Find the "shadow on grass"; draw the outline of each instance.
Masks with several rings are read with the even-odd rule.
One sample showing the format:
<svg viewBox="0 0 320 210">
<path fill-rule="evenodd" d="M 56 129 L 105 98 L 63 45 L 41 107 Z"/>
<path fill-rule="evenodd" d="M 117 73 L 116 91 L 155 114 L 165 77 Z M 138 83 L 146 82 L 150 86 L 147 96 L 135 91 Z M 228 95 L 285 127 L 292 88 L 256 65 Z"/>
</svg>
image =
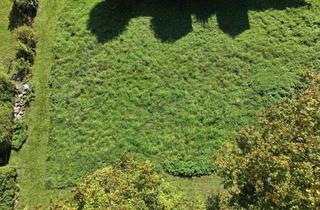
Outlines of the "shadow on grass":
<svg viewBox="0 0 320 210">
<path fill-rule="evenodd" d="M 107 0 L 99 3 L 92 9 L 88 23 L 88 28 L 97 38 L 99 42 L 103 43 L 116 37 L 124 31 L 131 18 L 142 16 L 148 16 L 152 17 L 151 24 L 156 35 L 161 41 L 168 42 L 173 42 L 183 37 L 192 31 L 192 24 L 191 15 L 195 15 L 198 20 L 202 22 L 207 22 L 212 15 L 216 15 L 219 28 L 225 33 L 233 37 L 238 35 L 246 30 L 250 28 L 248 13 L 249 10 L 261 11 L 269 9 L 274 9 L 281 10 L 291 7 L 295 8 L 307 5 L 308 4 L 303 0 L 216 0 L 129 0 Z"/>
<path fill-rule="evenodd" d="M 1 144 L 0 142 L 0 167 L 3 166 L 7 165 L 10 159 L 11 153 L 11 149 L 10 145 L 6 142 L 2 142 Z"/>
<path fill-rule="evenodd" d="M 12 31 L 13 30 L 16 28 L 21 26 L 24 25 L 25 21 L 25 18 L 17 8 L 13 5 L 9 15 L 9 24 L 8 29 Z"/>
</svg>

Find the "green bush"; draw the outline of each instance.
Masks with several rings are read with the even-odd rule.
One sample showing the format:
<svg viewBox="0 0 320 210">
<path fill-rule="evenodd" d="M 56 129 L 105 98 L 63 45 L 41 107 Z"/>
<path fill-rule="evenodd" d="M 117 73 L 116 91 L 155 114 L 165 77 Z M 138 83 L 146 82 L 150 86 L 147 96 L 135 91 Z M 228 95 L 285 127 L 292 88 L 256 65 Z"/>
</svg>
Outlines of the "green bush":
<svg viewBox="0 0 320 210">
<path fill-rule="evenodd" d="M 28 16 L 35 17 L 38 9 L 39 1 L 37 0 L 14 0 L 14 5 L 23 15 Z"/>
<path fill-rule="evenodd" d="M 12 143 L 11 145 L 12 149 L 19 150 L 21 149 L 23 145 L 26 141 L 28 137 L 28 132 L 27 134 L 28 127 L 26 123 L 22 120 L 18 120 L 16 121 L 15 122 L 14 130 L 13 134 Z"/>
<path fill-rule="evenodd" d="M 204 158 L 200 159 L 195 157 L 189 160 L 184 160 L 182 157 L 178 156 L 170 160 L 166 160 L 163 165 L 165 171 L 170 174 L 175 176 L 188 177 L 199 176 L 208 175 L 212 174 L 213 170 L 213 168 L 212 164 L 209 159 Z"/>
<path fill-rule="evenodd" d="M 30 62 L 22 58 L 18 59 L 16 59 L 12 64 L 10 72 L 11 70 L 12 74 L 12 79 L 19 81 L 21 81 L 28 77 L 28 75 L 30 75 L 32 71 L 31 65 Z"/>
<path fill-rule="evenodd" d="M 267 111 L 260 119 L 260 128 L 249 128 L 241 130 L 239 135 L 236 139 L 235 145 L 228 145 L 221 150 L 221 155 L 217 157 L 216 163 L 219 175 L 224 178 L 225 189 L 230 196 L 219 199 L 211 199 L 212 206 L 225 206 L 220 209 L 230 208 L 239 209 L 319 209 L 320 203 L 320 129 L 320 75 L 313 75 L 313 79 L 309 88 L 295 100 L 289 101 Z"/>
<path fill-rule="evenodd" d="M 34 62 L 35 53 L 35 49 L 32 48 L 25 44 L 21 43 L 20 43 L 18 48 L 17 51 L 16 58 L 19 59 L 24 59 L 24 60 L 29 62 L 31 64 L 35 63 Z"/>
<path fill-rule="evenodd" d="M 1 167 L 0 170 L 0 209 L 6 210 L 13 209 L 15 199 L 18 188 L 16 184 L 16 178 L 17 174 L 15 169 L 10 167 Z"/>
<path fill-rule="evenodd" d="M 31 92 L 30 90 L 27 94 L 22 97 L 23 100 L 25 104 L 25 106 L 29 106 L 32 101 L 34 100 L 35 96 L 33 85 L 29 82 L 28 81 L 29 88 L 30 86 Z"/>
<path fill-rule="evenodd" d="M 27 46 L 32 49 L 35 49 L 37 44 L 38 40 L 36 36 L 33 28 L 31 27 L 26 26 L 22 26 L 22 27 L 17 28 L 15 32 L 16 37 L 19 42 Z"/>
<path fill-rule="evenodd" d="M 6 142 L 9 143 L 12 134 L 13 116 L 12 111 L 13 113 L 13 102 L 14 90 L 15 92 L 14 86 L 10 81 L 8 77 L 4 72 L 3 74 L 4 71 L 0 69 L 0 143 Z"/>
<path fill-rule="evenodd" d="M 196 210 L 204 209 L 204 205 L 198 199 L 192 198 L 188 198 L 167 183 L 160 177 L 149 163 L 136 161 L 133 157 L 125 156 L 113 167 L 109 167 L 98 170 L 91 175 L 84 178 L 76 188 L 74 196 L 72 200 L 65 203 L 54 202 L 51 209 L 147 209 L 198 209 Z"/>
</svg>

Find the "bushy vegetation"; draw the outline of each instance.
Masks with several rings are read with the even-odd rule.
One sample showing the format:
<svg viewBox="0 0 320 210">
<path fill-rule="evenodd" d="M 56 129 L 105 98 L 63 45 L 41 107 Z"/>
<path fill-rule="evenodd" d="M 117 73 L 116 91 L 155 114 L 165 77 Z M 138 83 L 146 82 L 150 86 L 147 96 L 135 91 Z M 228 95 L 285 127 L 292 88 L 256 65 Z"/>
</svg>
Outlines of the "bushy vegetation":
<svg viewBox="0 0 320 210">
<path fill-rule="evenodd" d="M 15 31 L 15 35 L 18 42 L 19 46 L 17 50 L 16 59 L 12 62 L 10 71 L 11 69 L 12 78 L 17 81 L 22 81 L 28 79 L 32 72 L 32 67 L 36 53 L 36 46 L 38 41 L 33 28 L 32 27 L 24 26 L 20 26 L 22 27 L 18 27 Z"/>
<path fill-rule="evenodd" d="M 15 199 L 18 188 L 16 184 L 16 175 L 17 177 L 16 171 L 14 168 L 8 167 L 0 167 L 0 209 L 6 210 L 13 209 Z"/>
<path fill-rule="evenodd" d="M 37 0 L 14 0 L 14 5 L 23 15 L 28 16 L 35 17 L 36 15 L 39 4 L 39 1 Z"/>
<path fill-rule="evenodd" d="M 188 198 L 164 181 L 161 177 L 148 162 L 137 161 L 132 156 L 125 156 L 112 167 L 103 168 L 86 177 L 77 186 L 73 197 L 74 198 L 66 202 L 53 202 L 50 209 L 142 209 L 191 209 L 189 210 L 198 209 L 196 210 L 204 209 L 204 205 L 200 201 L 195 198 Z"/>
<path fill-rule="evenodd" d="M 12 75 L 12 79 L 16 81 L 22 81 L 27 78 L 28 78 L 28 74 L 29 76 L 32 72 L 32 70 L 30 62 L 25 60 L 26 59 L 21 58 L 14 60 L 12 63 L 10 71 Z"/>
<path fill-rule="evenodd" d="M 212 169 L 208 162 L 215 151 L 222 143 L 231 138 L 242 127 L 255 124 L 255 114 L 280 101 L 291 97 L 293 88 L 300 86 L 299 75 L 304 67 L 316 68 L 319 64 L 319 0 L 309 0 L 310 5 L 301 3 L 297 5 L 292 1 L 265 1 L 259 6 L 250 0 L 246 12 L 246 21 L 237 13 L 225 9 L 231 5 L 216 1 L 189 1 L 180 9 L 176 0 L 167 5 L 160 1 L 155 1 L 151 4 L 145 0 L 127 7 L 116 6 L 109 1 L 91 0 L 67 1 L 58 23 L 54 51 L 54 65 L 51 71 L 50 95 L 51 109 L 51 127 L 49 145 L 48 170 L 48 187 L 59 188 L 74 185 L 79 178 L 88 172 L 108 165 L 118 159 L 126 150 L 150 160 L 160 171 L 164 166 L 171 174 L 187 176 L 208 174 Z M 233 1 L 231 8 L 242 8 L 241 1 Z M 250 25 L 245 29 L 241 27 L 249 21 Z M 158 16 L 167 18 L 159 20 Z M 224 28 L 228 24 L 233 27 Z M 183 27 L 188 26 L 190 31 Z M 183 11 L 187 11 L 187 17 Z"/>
<path fill-rule="evenodd" d="M 18 28 L 15 31 L 16 39 L 22 44 L 27 46 L 32 49 L 35 49 L 37 44 L 38 40 L 35 33 L 33 27 L 23 26 Z"/>
<path fill-rule="evenodd" d="M 28 127 L 24 120 L 16 120 L 15 122 L 13 136 L 12 140 L 12 144 L 11 147 L 16 150 L 20 150 L 21 149 L 23 145 L 26 141 L 28 137 L 27 131 Z"/>
<path fill-rule="evenodd" d="M 209 199 L 212 209 L 318 209 L 320 205 L 320 130 L 320 77 L 318 73 L 311 82 L 311 87 L 296 99 L 281 104 L 274 108 L 269 109 L 261 118 L 259 122 L 261 129 L 257 128 L 249 128 L 241 130 L 239 135 L 236 139 L 235 145 L 229 145 L 222 148 L 221 155 L 217 159 L 218 173 L 224 178 L 224 182 L 227 192 L 219 196 L 214 196 Z"/>
<path fill-rule="evenodd" d="M 10 139 L 12 134 L 13 118 L 13 105 L 14 87 L 13 85 L 6 74 L 5 71 L 0 69 L 0 144 L 2 145 L 3 142 L 10 144 Z"/>
</svg>

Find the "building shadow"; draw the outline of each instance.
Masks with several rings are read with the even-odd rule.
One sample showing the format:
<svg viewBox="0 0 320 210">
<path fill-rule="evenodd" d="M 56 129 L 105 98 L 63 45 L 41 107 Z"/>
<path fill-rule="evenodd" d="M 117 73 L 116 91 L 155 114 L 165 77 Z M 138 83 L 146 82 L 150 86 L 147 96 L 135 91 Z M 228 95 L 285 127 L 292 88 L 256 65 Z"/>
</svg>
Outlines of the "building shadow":
<svg viewBox="0 0 320 210">
<path fill-rule="evenodd" d="M 89 19 L 86 27 L 94 34 L 95 34 L 100 44 L 113 39 L 120 35 L 126 28 L 130 19 L 137 17 L 144 16 L 152 17 L 151 24 L 157 38 L 164 42 L 173 42 L 192 32 L 192 21 L 191 16 L 193 15 L 200 21 L 206 23 L 211 16 L 216 15 L 219 28 L 225 33 L 233 37 L 238 35 L 250 28 L 248 13 L 249 10 L 262 11 L 269 9 L 283 10 L 287 8 L 295 8 L 309 5 L 303 0 L 215 0 L 107 0 L 99 3 L 91 10 Z"/>
</svg>

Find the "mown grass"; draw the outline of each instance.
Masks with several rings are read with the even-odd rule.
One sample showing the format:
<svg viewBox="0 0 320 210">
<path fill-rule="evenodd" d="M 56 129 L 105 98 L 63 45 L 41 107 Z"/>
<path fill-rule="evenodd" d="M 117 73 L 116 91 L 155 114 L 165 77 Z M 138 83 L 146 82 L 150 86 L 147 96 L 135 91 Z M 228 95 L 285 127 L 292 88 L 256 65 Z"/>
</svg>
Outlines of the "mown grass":
<svg viewBox="0 0 320 210">
<path fill-rule="evenodd" d="M 12 33 L 8 30 L 9 24 L 9 16 L 11 9 L 12 5 L 12 1 L 10 0 L 1 0 L 0 5 L 0 67 L 5 68 L 6 72 L 7 71 L 11 60 L 14 58 L 15 50 L 15 45 L 16 43 Z"/>
<path fill-rule="evenodd" d="M 16 208 L 19 209 L 32 209 L 39 205 L 46 206 L 52 197 L 63 197 L 69 193 L 62 190 L 58 192 L 54 190 L 48 190 L 45 185 L 45 181 L 47 176 L 47 163 L 46 161 L 48 152 L 49 114 L 49 95 L 48 78 L 53 59 L 52 54 L 52 44 L 56 33 L 55 28 L 58 16 L 61 9 L 63 7 L 64 1 L 60 0 L 41 0 L 39 11 L 35 21 L 35 30 L 39 39 L 37 47 L 37 55 L 32 70 L 32 82 L 34 86 L 35 95 L 35 99 L 31 106 L 31 110 L 27 112 L 26 120 L 28 127 L 28 137 L 27 141 L 19 152 L 14 152 L 10 161 L 10 165 L 16 166 L 18 170 L 18 183 L 20 187 L 18 202 Z"/>
<path fill-rule="evenodd" d="M 61 188 L 72 185 L 83 175 L 93 170 L 110 164 L 126 151 L 136 153 L 154 163 L 159 170 L 165 169 L 174 175 L 199 175 L 211 173 L 211 158 L 217 148 L 224 142 L 232 138 L 239 128 L 255 123 L 255 115 L 271 105 L 292 96 L 292 89 L 300 86 L 299 75 L 305 68 L 318 69 L 319 65 L 320 3 L 316 0 L 311 0 L 306 3 L 291 1 L 262 1 L 256 6 L 253 0 L 246 5 L 238 5 L 240 1 L 201 3 L 189 1 L 180 9 L 177 2 L 167 4 L 162 1 L 141 1 L 132 5 L 98 0 L 67 1 L 58 23 L 58 31 L 55 35 L 54 60 L 50 81 L 50 108 L 51 124 L 49 144 L 48 172 L 47 183 L 49 188 Z M 234 12 L 237 7 L 243 8 L 240 13 Z M 228 6 L 234 9 L 228 11 Z"/>
<path fill-rule="evenodd" d="M 12 134 L 13 120 L 13 103 L 14 89 L 13 84 L 10 83 L 10 79 L 8 75 L 8 69 L 10 64 L 10 60 L 14 57 L 15 47 L 15 42 L 12 34 L 8 29 L 9 22 L 8 18 L 12 4 L 11 0 L 4 0 L 0 2 L 0 166 L 6 164 L 10 156 L 9 148 Z"/>
</svg>

